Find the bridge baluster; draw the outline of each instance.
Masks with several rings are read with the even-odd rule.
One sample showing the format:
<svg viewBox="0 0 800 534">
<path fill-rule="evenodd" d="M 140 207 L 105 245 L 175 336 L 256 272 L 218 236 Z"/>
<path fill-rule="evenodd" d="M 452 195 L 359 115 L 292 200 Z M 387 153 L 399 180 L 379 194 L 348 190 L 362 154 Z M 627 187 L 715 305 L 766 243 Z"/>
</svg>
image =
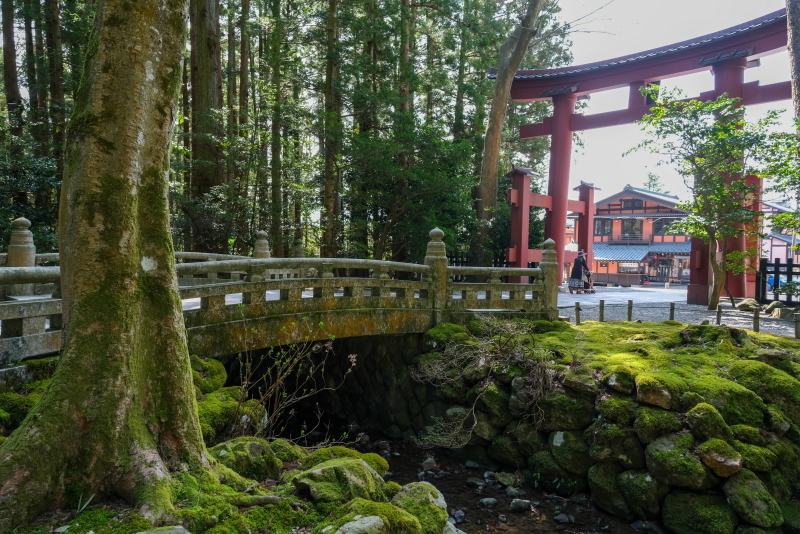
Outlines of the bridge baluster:
<svg viewBox="0 0 800 534">
<path fill-rule="evenodd" d="M 46 316 L 34 316 L 15 319 L 7 319 L 2 321 L 2 337 L 21 337 L 44 333 Z"/>
<path fill-rule="evenodd" d="M 315 298 L 334 298 L 334 286 L 329 282 L 319 287 L 315 287 L 313 294 Z M 320 273 L 320 278 L 324 280 L 334 279 L 333 268 L 333 263 L 329 262 L 325 262 L 321 264 Z"/>
<path fill-rule="evenodd" d="M 225 294 L 221 295 L 212 295 L 204 297 L 201 297 L 201 304 L 200 308 L 204 310 L 218 310 L 224 308 L 225 304 Z"/>
</svg>

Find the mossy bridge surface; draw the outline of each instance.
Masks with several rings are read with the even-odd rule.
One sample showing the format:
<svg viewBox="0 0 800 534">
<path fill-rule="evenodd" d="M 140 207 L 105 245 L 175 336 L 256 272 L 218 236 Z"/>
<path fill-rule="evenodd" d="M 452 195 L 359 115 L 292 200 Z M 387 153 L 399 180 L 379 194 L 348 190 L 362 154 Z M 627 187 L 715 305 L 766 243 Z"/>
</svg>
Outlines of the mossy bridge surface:
<svg viewBox="0 0 800 534">
<path fill-rule="evenodd" d="M 477 310 L 521 312 L 533 318 L 555 320 L 557 316 L 558 267 L 552 241 L 546 242 L 539 268 L 508 269 L 448 266 L 442 230 L 434 229 L 422 264 L 356 259 L 298 258 L 256 258 L 187 253 L 177 253 L 177 271 L 190 352 L 202 357 L 212 357 L 298 342 L 372 335 L 421 333 L 440 322 L 463 322 Z M 53 284 L 52 298 L 20 297 L 0 304 L 0 367 L 10 367 L 24 359 L 56 353 L 60 350 L 64 333 L 61 317 L 60 267 L 0 267 L 0 286 L 40 284 Z M 482 282 L 454 282 L 465 277 Z M 503 282 L 504 277 L 518 282 Z"/>
</svg>

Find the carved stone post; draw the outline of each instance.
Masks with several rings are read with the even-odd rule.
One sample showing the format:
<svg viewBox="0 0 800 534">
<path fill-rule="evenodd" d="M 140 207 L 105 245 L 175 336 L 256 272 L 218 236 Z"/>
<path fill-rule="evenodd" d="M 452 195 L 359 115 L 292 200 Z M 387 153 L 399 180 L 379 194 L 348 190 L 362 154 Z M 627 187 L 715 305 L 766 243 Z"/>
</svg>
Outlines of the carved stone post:
<svg viewBox="0 0 800 534">
<path fill-rule="evenodd" d="M 253 250 L 253 258 L 258 259 L 266 259 L 270 258 L 269 245 L 267 237 L 268 237 L 268 232 L 261 230 L 257 232 L 257 238 Z M 249 273 L 248 274 L 249 281 L 259 281 L 259 276 L 261 280 L 270 280 L 270 275 L 268 270 L 264 270 L 263 272 L 255 273 L 257 272 Z"/>
<path fill-rule="evenodd" d="M 447 290 L 448 278 L 447 273 L 448 261 L 446 255 L 446 247 L 442 240 L 444 236 L 444 232 L 438 228 L 434 228 L 429 234 L 431 241 L 427 244 L 426 255 L 424 259 L 424 264 L 432 268 L 428 282 L 429 286 L 429 297 L 431 305 L 434 311 L 432 319 L 435 325 L 443 321 L 443 313 L 447 305 Z"/>
<path fill-rule="evenodd" d="M 551 239 L 547 239 L 544 243 L 544 249 L 542 253 L 542 260 L 539 265 L 542 270 L 544 278 L 543 283 L 543 312 L 548 320 L 558 320 L 558 287 L 560 283 L 560 266 L 557 260 L 556 250 L 554 250 L 555 242 Z"/>
<path fill-rule="evenodd" d="M 31 225 L 30 221 L 23 217 L 15 219 L 12 223 L 14 229 L 12 230 L 9 242 L 6 267 L 35 267 L 36 263 L 36 248 L 33 239 L 33 234 L 29 229 Z M 9 297 L 30 295 L 34 295 L 34 284 L 17 284 L 8 286 L 5 294 Z"/>
</svg>

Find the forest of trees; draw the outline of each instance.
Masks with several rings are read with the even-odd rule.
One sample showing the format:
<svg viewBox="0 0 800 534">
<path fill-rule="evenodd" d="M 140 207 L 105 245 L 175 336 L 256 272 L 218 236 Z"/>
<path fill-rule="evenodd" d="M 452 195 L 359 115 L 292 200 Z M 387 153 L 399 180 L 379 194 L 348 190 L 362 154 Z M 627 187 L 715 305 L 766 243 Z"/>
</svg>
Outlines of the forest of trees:
<svg viewBox="0 0 800 534">
<path fill-rule="evenodd" d="M 319 253 L 326 257 L 366 257 L 404 261 L 421 259 L 428 231 L 436 225 L 445 230 L 449 249 L 464 253 L 479 226 L 471 194 L 481 172 L 483 141 L 494 81 L 487 78 L 488 68 L 496 65 L 498 48 L 519 22 L 521 3 L 508 0 L 398 0 L 191 0 L 188 40 L 183 65 L 181 104 L 171 151 L 170 197 L 173 235 L 176 249 L 248 254 L 257 229 L 269 231 L 272 256 L 285 257 Z M 86 51 L 98 44 L 90 42 L 95 0 L 2 0 L 4 114 L 0 134 L 0 252 L 7 245 L 11 219 L 22 216 L 31 219 L 39 251 L 57 251 L 56 226 L 66 130 L 85 127 L 85 118 L 72 115 Z M 549 113 L 549 103 L 509 103 L 498 173 L 502 175 L 514 164 L 543 169 L 548 138 L 520 141 L 516 126 L 539 121 Z M 539 20 L 540 28 L 521 68 L 550 68 L 570 62 L 567 29 L 554 2 L 548 2 Z M 508 210 L 504 201 L 506 185 L 501 182 L 490 251 L 497 254 L 508 246 Z"/>
</svg>

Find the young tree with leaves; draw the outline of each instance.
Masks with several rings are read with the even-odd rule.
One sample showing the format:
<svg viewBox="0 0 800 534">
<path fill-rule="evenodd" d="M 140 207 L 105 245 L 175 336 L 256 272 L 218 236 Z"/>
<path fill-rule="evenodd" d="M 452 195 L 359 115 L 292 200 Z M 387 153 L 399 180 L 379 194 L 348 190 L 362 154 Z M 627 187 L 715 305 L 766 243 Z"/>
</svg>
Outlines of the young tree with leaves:
<svg viewBox="0 0 800 534">
<path fill-rule="evenodd" d="M 733 274 L 745 272 L 759 250 L 734 251 L 733 243 L 758 235 L 762 212 L 752 209 L 760 197 L 760 187 L 747 182 L 747 176 L 764 178 L 777 168 L 791 165 L 792 153 L 786 149 L 785 136 L 769 131 L 778 121 L 778 112 L 772 111 L 755 123 L 745 121 L 745 109 L 739 102 L 724 95 L 712 101 L 682 100 L 679 91 L 659 93 L 655 89 L 647 92 L 656 103 L 639 123 L 648 137 L 632 150 L 645 149 L 662 156 L 662 164 L 674 165 L 692 193 L 692 199 L 677 206 L 689 216 L 670 225 L 670 232 L 682 233 L 709 243 L 709 262 L 713 276 L 712 288 L 708 309 L 715 310 L 728 280 L 727 270 Z"/>
</svg>

